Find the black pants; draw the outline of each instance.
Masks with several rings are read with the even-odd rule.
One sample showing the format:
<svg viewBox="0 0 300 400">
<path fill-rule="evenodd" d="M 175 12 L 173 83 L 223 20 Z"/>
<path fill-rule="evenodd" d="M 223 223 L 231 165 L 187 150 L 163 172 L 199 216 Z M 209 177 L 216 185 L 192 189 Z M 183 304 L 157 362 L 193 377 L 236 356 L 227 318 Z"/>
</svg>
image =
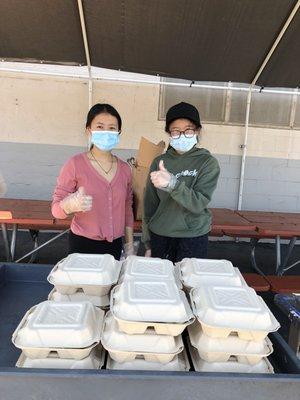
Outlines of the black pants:
<svg viewBox="0 0 300 400">
<path fill-rule="evenodd" d="M 155 234 L 151 231 L 151 253 L 152 257 L 156 257 L 170 260 L 174 263 L 180 261 L 185 258 L 207 258 L 208 238 L 208 234 L 196 237 L 190 238 L 176 238 L 166 237 Z"/>
<path fill-rule="evenodd" d="M 114 256 L 116 260 L 120 260 L 122 249 L 122 238 L 115 239 L 113 242 L 93 240 L 82 236 L 77 235 L 70 231 L 69 234 L 69 254 L 74 253 L 99 254 L 110 254 Z"/>
</svg>

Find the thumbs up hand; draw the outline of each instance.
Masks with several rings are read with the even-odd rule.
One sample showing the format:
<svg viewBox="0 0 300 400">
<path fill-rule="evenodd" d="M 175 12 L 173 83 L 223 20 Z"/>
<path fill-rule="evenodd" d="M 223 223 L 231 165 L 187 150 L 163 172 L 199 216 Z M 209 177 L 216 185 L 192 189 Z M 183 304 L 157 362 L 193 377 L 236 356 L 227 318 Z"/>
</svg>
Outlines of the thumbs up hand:
<svg viewBox="0 0 300 400">
<path fill-rule="evenodd" d="M 155 187 L 164 190 L 166 190 L 174 179 L 176 184 L 176 178 L 165 168 L 163 160 L 160 160 L 159 165 L 159 170 L 151 173 L 150 176 L 152 182 Z"/>
<path fill-rule="evenodd" d="M 71 194 L 62 200 L 60 203 L 61 208 L 63 209 L 66 214 L 70 214 L 76 212 L 83 212 L 90 211 L 92 208 L 92 196 L 86 195 L 84 187 L 79 187 L 79 188 L 76 192 Z"/>
</svg>

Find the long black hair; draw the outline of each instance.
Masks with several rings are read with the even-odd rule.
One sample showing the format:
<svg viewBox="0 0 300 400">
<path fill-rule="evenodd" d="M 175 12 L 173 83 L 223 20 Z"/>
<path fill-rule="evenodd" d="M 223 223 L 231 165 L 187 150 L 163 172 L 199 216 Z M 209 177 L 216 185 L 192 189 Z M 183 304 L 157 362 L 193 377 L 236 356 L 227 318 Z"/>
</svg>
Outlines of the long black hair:
<svg viewBox="0 0 300 400">
<path fill-rule="evenodd" d="M 122 122 L 120 115 L 116 109 L 112 106 L 108 104 L 103 104 L 97 103 L 90 109 L 87 115 L 86 128 L 90 126 L 94 118 L 98 115 L 104 113 L 110 114 L 116 118 L 118 122 L 118 128 L 121 132 Z"/>
</svg>

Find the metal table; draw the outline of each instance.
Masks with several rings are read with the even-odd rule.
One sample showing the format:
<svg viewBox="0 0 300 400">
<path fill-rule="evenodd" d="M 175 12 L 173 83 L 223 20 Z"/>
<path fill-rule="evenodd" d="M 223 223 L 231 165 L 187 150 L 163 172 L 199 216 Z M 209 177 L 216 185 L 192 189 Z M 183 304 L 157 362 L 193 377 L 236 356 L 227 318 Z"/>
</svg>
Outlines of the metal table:
<svg viewBox="0 0 300 400">
<path fill-rule="evenodd" d="M 0 265 L 0 316 L 1 320 L 0 333 L 0 392 L 3 400 L 95 400 L 110 399 L 127 400 L 131 399 L 156 400 L 201 400 L 255 400 L 259 399 L 270 400 L 298 400 L 300 389 L 300 364 L 290 348 L 278 333 L 270 335 L 275 351 L 270 360 L 276 371 L 275 375 L 263 374 L 238 374 L 220 373 L 174 372 L 122 371 L 98 370 L 93 371 L 83 370 L 59 370 L 19 369 L 13 368 L 21 352 L 11 344 L 11 335 L 26 310 L 33 305 L 46 299 L 51 287 L 45 280 L 52 266 L 46 265 L 6 263 Z"/>
</svg>

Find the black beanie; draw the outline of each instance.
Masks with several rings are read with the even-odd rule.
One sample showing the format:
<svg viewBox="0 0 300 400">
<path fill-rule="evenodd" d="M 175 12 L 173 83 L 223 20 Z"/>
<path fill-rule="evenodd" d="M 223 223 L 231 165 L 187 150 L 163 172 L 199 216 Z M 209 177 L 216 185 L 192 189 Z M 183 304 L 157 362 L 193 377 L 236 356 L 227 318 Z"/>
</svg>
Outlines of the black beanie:
<svg viewBox="0 0 300 400">
<path fill-rule="evenodd" d="M 169 130 L 169 126 L 171 122 L 177 119 L 183 118 L 191 121 L 195 124 L 197 128 L 201 128 L 202 127 L 198 110 L 192 105 L 188 103 L 182 102 L 171 107 L 168 111 L 166 115 L 166 122 L 165 131 L 168 132 Z"/>
</svg>

